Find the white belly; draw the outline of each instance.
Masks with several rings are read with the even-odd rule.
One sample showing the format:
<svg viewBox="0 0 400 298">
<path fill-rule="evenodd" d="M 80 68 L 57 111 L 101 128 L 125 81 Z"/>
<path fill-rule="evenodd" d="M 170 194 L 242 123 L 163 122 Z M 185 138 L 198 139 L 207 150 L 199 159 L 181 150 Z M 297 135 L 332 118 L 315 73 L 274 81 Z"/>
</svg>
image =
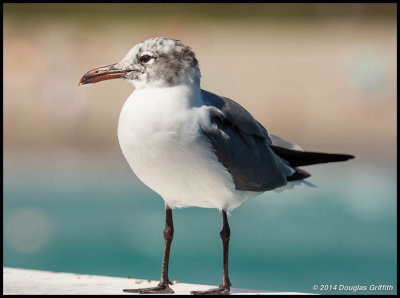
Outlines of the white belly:
<svg viewBox="0 0 400 298">
<path fill-rule="evenodd" d="M 230 174 L 218 161 L 207 138 L 199 133 L 199 120 L 207 111 L 190 103 L 201 99 L 194 99 L 187 95 L 185 90 L 174 90 L 169 88 L 160 94 L 160 90 L 146 89 L 137 90 L 128 98 L 121 112 L 118 129 L 119 142 L 123 153 L 133 171 L 141 181 L 162 196 L 168 206 L 175 208 L 194 206 L 207 208 L 230 209 L 235 208 L 248 198 L 256 195 L 256 193 L 237 191 Z"/>
</svg>

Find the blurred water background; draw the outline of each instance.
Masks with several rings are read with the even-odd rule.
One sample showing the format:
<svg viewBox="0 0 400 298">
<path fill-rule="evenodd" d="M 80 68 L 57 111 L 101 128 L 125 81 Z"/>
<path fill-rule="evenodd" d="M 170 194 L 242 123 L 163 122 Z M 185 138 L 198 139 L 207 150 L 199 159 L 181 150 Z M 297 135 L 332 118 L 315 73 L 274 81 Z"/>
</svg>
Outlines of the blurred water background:
<svg viewBox="0 0 400 298">
<path fill-rule="evenodd" d="M 307 180 L 318 188 L 297 187 L 280 193 L 269 192 L 251 200 L 231 213 L 230 277 L 234 287 L 284 291 L 313 292 L 313 285 L 393 285 L 392 294 L 397 292 L 396 225 L 396 110 L 397 106 L 396 71 L 396 4 L 3 4 L 4 114 L 4 137 L 3 266 L 150 279 L 159 279 L 163 246 L 164 207 L 162 199 L 139 181 L 130 170 L 120 151 L 116 134 L 119 112 L 133 87 L 120 79 L 77 88 L 80 76 L 92 68 L 118 62 L 134 44 L 151 37 L 165 36 L 181 40 L 195 50 L 203 75 L 202 88 L 232 98 L 249 110 L 270 132 L 297 143 L 307 150 L 355 154 L 356 158 L 348 162 L 305 167 L 313 176 Z M 219 235 L 223 220 L 217 210 L 188 208 L 174 211 L 175 232 L 170 261 L 170 278 L 181 282 L 219 284 L 221 279 L 222 247 Z"/>
</svg>

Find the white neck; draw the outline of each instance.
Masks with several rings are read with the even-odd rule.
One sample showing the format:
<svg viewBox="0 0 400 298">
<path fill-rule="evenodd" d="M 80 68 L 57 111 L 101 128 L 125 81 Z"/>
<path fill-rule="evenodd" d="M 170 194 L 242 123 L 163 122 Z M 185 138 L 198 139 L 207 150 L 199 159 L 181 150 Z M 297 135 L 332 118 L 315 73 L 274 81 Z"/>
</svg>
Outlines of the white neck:
<svg viewBox="0 0 400 298">
<path fill-rule="evenodd" d="M 175 132 L 189 129 L 195 121 L 195 112 L 198 107 L 202 106 L 202 99 L 199 85 L 194 85 L 182 84 L 177 86 L 159 88 L 149 87 L 137 89 L 131 94 L 125 103 L 121 112 L 119 122 L 119 138 L 130 143 L 142 144 L 159 136 L 159 132 L 164 131 Z M 167 135 L 170 133 L 164 133 L 161 135 Z"/>
<path fill-rule="evenodd" d="M 201 90 L 199 84 L 189 83 L 182 84 L 170 87 L 160 87 L 148 86 L 136 89 L 135 90 L 132 95 L 138 100 L 142 100 L 147 101 L 147 104 L 156 103 L 157 101 L 157 106 L 161 106 L 165 107 L 167 105 L 180 109 L 185 108 L 196 107 L 201 105 Z"/>
</svg>

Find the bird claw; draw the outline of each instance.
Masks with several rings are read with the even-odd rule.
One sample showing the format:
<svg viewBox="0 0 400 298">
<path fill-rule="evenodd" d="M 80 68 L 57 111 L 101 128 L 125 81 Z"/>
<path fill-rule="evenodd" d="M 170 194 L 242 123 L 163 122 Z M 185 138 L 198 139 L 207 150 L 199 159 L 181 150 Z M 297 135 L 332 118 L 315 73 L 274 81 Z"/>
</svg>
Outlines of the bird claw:
<svg viewBox="0 0 400 298">
<path fill-rule="evenodd" d="M 204 291 L 191 291 L 190 293 L 194 295 L 230 295 L 230 291 L 229 287 L 221 286 L 220 287 L 211 289 Z"/>
<path fill-rule="evenodd" d="M 174 292 L 169 286 L 168 284 L 160 284 L 155 287 L 148 288 L 130 289 L 124 289 L 123 292 L 130 293 L 149 294 L 156 294 L 154 293 L 161 294 L 173 294 Z"/>
</svg>

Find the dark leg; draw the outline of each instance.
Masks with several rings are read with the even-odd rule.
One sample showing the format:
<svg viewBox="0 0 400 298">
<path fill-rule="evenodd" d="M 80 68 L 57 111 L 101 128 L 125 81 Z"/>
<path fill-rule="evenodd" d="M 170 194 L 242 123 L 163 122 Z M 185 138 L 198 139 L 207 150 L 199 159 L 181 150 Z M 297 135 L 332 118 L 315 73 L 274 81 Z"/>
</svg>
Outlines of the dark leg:
<svg viewBox="0 0 400 298">
<path fill-rule="evenodd" d="M 220 231 L 220 236 L 222 240 L 223 246 L 223 276 L 221 285 L 217 288 L 206 291 L 192 291 L 191 293 L 195 295 L 229 295 L 231 285 L 228 274 L 228 254 L 229 248 L 230 230 L 225 210 L 222 211 L 223 219 L 223 228 L 221 232 Z"/>
<path fill-rule="evenodd" d="M 163 231 L 165 242 L 163 260 L 162 265 L 162 269 L 160 283 L 155 287 L 150 288 L 132 289 L 124 289 L 123 292 L 144 294 L 161 293 L 171 294 L 175 292 L 168 286 L 173 284 L 169 281 L 168 274 L 168 269 L 170 249 L 174 231 L 173 221 L 172 214 L 172 209 L 166 206 L 166 222 L 164 232 Z"/>
</svg>

